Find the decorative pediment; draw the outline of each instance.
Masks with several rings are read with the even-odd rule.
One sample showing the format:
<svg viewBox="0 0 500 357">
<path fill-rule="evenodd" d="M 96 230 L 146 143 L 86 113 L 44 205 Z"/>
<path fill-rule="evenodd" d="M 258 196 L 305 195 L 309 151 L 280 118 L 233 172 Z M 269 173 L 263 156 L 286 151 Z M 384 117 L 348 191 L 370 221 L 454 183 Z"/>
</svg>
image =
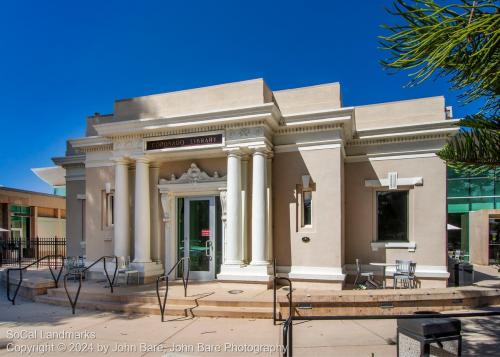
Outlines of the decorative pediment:
<svg viewBox="0 0 500 357">
<path fill-rule="evenodd" d="M 195 163 L 192 163 L 189 169 L 178 178 L 173 174 L 171 175 L 170 179 L 160 179 L 159 183 L 160 185 L 167 184 L 185 184 L 204 183 L 215 182 L 226 181 L 226 176 L 219 176 L 218 172 L 214 170 L 213 176 L 208 175 L 205 171 L 201 171 Z"/>
</svg>

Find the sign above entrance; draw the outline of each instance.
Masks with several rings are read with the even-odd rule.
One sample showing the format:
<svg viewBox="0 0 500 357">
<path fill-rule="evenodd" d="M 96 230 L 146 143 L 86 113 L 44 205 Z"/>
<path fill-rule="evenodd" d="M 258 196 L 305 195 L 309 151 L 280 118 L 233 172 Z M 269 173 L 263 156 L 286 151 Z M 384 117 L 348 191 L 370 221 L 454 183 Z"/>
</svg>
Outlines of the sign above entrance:
<svg viewBox="0 0 500 357">
<path fill-rule="evenodd" d="M 214 134 L 209 134 L 193 136 L 187 136 L 181 137 L 169 138 L 158 140 L 146 141 L 146 151 L 157 150 L 171 149 L 180 148 L 201 146 L 216 145 L 223 144 L 223 133 L 216 133 Z"/>
</svg>

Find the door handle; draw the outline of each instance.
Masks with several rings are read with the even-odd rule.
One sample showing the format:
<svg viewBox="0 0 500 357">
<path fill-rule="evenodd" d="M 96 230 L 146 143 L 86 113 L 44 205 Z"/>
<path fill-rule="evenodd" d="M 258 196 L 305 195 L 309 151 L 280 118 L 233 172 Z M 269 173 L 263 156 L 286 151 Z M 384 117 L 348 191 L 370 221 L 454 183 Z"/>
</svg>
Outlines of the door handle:
<svg viewBox="0 0 500 357">
<path fill-rule="evenodd" d="M 212 246 L 212 242 L 209 240 L 208 239 L 205 243 L 205 254 L 208 258 L 209 256 L 209 260 L 212 260 L 211 250 Z"/>
</svg>

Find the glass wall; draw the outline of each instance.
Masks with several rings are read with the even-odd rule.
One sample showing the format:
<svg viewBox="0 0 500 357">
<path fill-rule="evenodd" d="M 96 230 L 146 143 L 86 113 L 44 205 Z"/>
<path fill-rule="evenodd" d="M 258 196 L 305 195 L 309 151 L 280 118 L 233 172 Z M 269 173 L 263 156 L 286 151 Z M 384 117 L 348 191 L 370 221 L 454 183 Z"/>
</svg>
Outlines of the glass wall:
<svg viewBox="0 0 500 357">
<path fill-rule="evenodd" d="M 447 196 L 448 210 L 448 251 L 459 251 L 467 261 L 469 254 L 469 225 L 468 212 L 475 211 L 483 209 L 496 209 L 500 208 L 500 169 L 492 170 L 476 175 L 468 175 L 450 168 L 448 168 L 448 192 Z"/>
<path fill-rule="evenodd" d="M 489 221 L 489 264 L 500 264 L 500 218 L 490 218 Z"/>
<path fill-rule="evenodd" d="M 13 238 L 25 240 L 30 237 L 30 219 L 31 211 L 30 207 L 24 206 L 14 205 L 10 206 L 11 237 Z"/>
</svg>

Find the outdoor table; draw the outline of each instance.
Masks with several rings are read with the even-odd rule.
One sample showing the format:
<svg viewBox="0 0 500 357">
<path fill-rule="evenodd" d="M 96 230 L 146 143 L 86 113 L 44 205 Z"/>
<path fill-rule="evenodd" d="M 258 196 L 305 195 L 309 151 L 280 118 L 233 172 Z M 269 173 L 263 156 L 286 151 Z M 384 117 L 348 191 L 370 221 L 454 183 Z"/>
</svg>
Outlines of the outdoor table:
<svg viewBox="0 0 500 357">
<path fill-rule="evenodd" d="M 370 265 L 375 266 L 382 266 L 383 268 L 382 284 L 382 288 L 385 289 L 386 287 L 386 268 L 389 267 L 395 267 L 398 265 L 395 263 L 386 263 L 372 262 L 374 263 L 369 263 Z M 372 281 L 370 282 L 375 283 L 376 287 L 379 284 L 374 281 Z"/>
</svg>

